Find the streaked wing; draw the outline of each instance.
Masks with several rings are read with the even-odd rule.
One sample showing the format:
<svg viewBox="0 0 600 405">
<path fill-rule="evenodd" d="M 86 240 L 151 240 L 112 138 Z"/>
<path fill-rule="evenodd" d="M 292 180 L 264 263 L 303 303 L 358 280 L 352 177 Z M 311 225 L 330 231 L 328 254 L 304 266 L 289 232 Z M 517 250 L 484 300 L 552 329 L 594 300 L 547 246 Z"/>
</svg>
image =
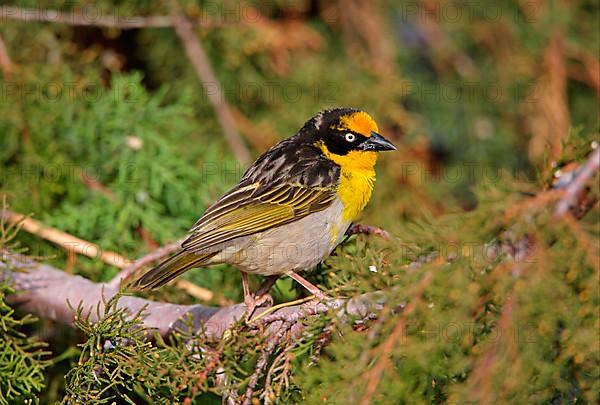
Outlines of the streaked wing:
<svg viewBox="0 0 600 405">
<path fill-rule="evenodd" d="M 205 213 L 194 226 L 191 230 L 192 234 L 181 246 L 184 250 L 195 253 L 206 253 L 222 249 L 226 242 L 298 220 L 314 212 L 320 211 L 330 206 L 336 195 L 334 184 L 327 187 L 309 187 L 299 184 L 282 184 L 269 188 L 258 182 L 236 188 L 222 198 Z"/>
</svg>

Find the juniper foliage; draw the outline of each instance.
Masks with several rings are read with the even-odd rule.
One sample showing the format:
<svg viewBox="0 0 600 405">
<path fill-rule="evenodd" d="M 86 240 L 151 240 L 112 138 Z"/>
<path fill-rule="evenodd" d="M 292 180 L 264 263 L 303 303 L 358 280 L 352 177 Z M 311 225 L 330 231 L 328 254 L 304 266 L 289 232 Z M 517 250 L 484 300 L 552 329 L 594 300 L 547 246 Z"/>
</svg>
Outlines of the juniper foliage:
<svg viewBox="0 0 600 405">
<path fill-rule="evenodd" d="M 374 322 L 339 321 L 333 313 L 307 319 L 303 335 L 285 341 L 271 352 L 253 395 L 264 403 L 356 403 L 364 398 L 368 384 L 377 384 L 370 403 L 599 403 L 600 385 L 598 260 L 599 216 L 597 201 L 581 219 L 553 219 L 553 201 L 535 198 L 572 175 L 571 167 L 586 160 L 599 133 L 597 102 L 598 7 L 592 3 L 456 2 L 461 19 L 436 2 L 286 1 L 199 2 L 179 1 L 186 16 L 201 23 L 195 29 L 220 81 L 201 86 L 176 34 L 169 28 L 125 30 L 3 20 L 0 33 L 14 68 L 0 80 L 0 192 L 8 196 L 13 210 L 133 259 L 183 235 L 209 204 L 235 183 L 243 172 L 228 148 L 206 92 L 214 91 L 232 106 L 236 123 L 255 157 L 280 139 L 293 134 L 306 119 L 322 108 L 344 105 L 357 106 L 373 113 L 387 136 L 401 146 L 399 151 L 380 160 L 374 196 L 360 221 L 385 227 L 392 240 L 353 236 L 308 277 L 337 296 L 352 296 L 379 289 L 388 303 Z M 21 401 L 107 403 L 219 403 L 221 397 L 244 392 L 266 345 L 241 323 L 215 342 L 187 332 L 175 333 L 168 342 L 142 332 L 137 315 L 116 308 L 117 298 L 108 301 L 97 325 L 79 313 L 76 333 L 66 334 L 55 325 L 16 314 L 3 301 L 12 288 L 3 284 L 0 302 L 0 402 L 13 403 Z M 68 257 L 63 248 L 21 231 L 16 239 L 34 257 L 98 282 L 110 280 L 119 271 L 115 266 L 82 256 Z M 100 2 L 13 2 L 19 6 L 75 12 L 97 9 L 105 16 L 166 15 L 171 11 L 163 1 Z M 242 300 L 239 272 L 227 266 L 186 273 L 185 278 L 216 293 L 212 304 Z M 145 296 L 176 303 L 193 303 L 195 298 L 173 285 Z M 273 290 L 276 302 L 288 301 L 304 294 L 288 279 L 281 279 Z M 597 176 L 586 189 L 585 201 L 599 200 Z M 257 6 L 265 19 L 240 23 Z M 382 358 L 390 360 L 380 375 L 373 372 Z M 39 334 L 50 344 L 48 348 L 32 337 Z M 402 312 L 414 302 L 412 313 Z"/>
<path fill-rule="evenodd" d="M 45 370 L 50 364 L 47 345 L 39 340 L 27 330 L 29 325 L 34 324 L 37 320 L 34 316 L 26 315 L 19 317 L 15 315 L 15 311 L 5 301 L 6 294 L 15 294 L 15 290 L 4 282 L 0 286 L 0 345 L 1 349 L 0 354 L 0 404 L 7 405 L 22 402 L 32 403 L 45 387 Z"/>
<path fill-rule="evenodd" d="M 18 403 L 38 403 L 38 396 L 45 387 L 45 371 L 51 364 L 50 353 L 48 349 L 48 345 L 37 337 L 33 326 L 37 323 L 38 319 L 30 314 L 20 315 L 6 302 L 6 297 L 16 292 L 13 286 L 3 278 L 0 281 L 0 404 L 7 405 Z M 18 227 L 8 225 L 0 219 L 0 254 L 6 248 L 19 249 L 18 245 L 14 240 L 18 231 Z M 4 257 L 0 256 L 2 262 Z"/>
</svg>

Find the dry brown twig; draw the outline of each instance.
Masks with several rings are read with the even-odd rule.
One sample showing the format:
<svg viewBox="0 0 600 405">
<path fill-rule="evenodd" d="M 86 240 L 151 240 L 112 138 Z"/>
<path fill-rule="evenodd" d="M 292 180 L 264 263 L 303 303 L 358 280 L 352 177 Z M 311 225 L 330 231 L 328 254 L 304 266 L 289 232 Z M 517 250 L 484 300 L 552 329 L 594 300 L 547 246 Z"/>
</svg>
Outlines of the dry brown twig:
<svg viewBox="0 0 600 405">
<path fill-rule="evenodd" d="M 179 249 L 181 244 L 186 239 L 181 239 L 163 246 L 160 248 L 142 257 L 134 262 L 123 268 L 123 270 L 114 278 L 108 284 L 112 287 L 118 288 L 122 281 L 128 278 L 141 268 L 149 264 L 165 257 Z"/>
<path fill-rule="evenodd" d="M 540 66 L 539 78 L 535 84 L 539 94 L 538 102 L 530 104 L 531 110 L 528 119 L 531 130 L 528 152 L 533 161 L 538 161 L 547 153 L 550 160 L 555 161 L 559 158 L 562 148 L 562 142 L 569 133 L 570 119 L 567 98 L 567 69 L 565 53 L 565 37 L 559 28 L 550 37 L 543 54 L 543 60 Z"/>
<path fill-rule="evenodd" d="M 184 46 L 185 51 L 197 74 L 204 86 L 210 84 L 221 88 L 207 56 L 200 42 L 193 29 L 196 24 L 205 27 L 215 25 L 206 23 L 199 24 L 183 14 L 174 0 L 172 4 L 173 12 L 171 16 L 148 16 L 150 17 L 108 15 L 91 17 L 84 14 L 66 13 L 49 9 L 26 9 L 10 6 L 0 6 L 0 20 L 10 19 L 20 21 L 30 21 L 59 23 L 77 26 L 86 26 L 105 27 L 123 29 L 156 28 L 173 28 Z M 237 129 L 230 107 L 222 97 L 220 92 L 205 92 L 213 108 L 229 145 L 234 155 L 240 164 L 244 166 L 250 163 L 250 153 Z M 0 67 L 7 69 L 10 64 L 5 66 L 5 62 L 10 59 L 3 58 L 2 44 L 0 39 Z"/>
<path fill-rule="evenodd" d="M 73 324 L 74 309 L 80 304 L 85 317 L 89 314 L 91 322 L 97 322 L 99 314 L 104 312 L 104 303 L 119 293 L 118 289 L 104 283 L 94 283 L 80 276 L 70 275 L 47 264 L 38 263 L 24 256 L 2 249 L 2 261 L 0 261 L 0 279 L 6 279 L 13 284 L 18 293 L 7 298 L 10 303 L 20 306 L 23 310 L 41 317 L 68 324 Z M 245 316 L 246 308 L 244 304 L 237 304 L 224 307 L 214 307 L 202 305 L 181 305 L 157 302 L 142 298 L 124 295 L 118 300 L 118 308 L 124 308 L 132 315 L 145 308 L 144 327 L 149 330 L 154 330 L 165 337 L 177 329 L 186 329 L 185 319 L 190 315 L 196 332 L 210 338 L 220 339 L 226 331 Z M 271 323 L 262 322 L 248 326 L 261 331 L 267 336 L 279 335 L 284 322 L 295 325 L 291 332 L 296 334 L 302 331 L 302 323 L 296 321 L 334 309 L 338 309 L 338 316 L 366 317 L 382 307 L 380 294 L 369 293 L 352 299 L 333 299 L 325 303 L 311 301 L 298 305 L 279 308 L 273 315 L 278 315 Z M 267 308 L 261 307 L 256 310 L 259 314 Z"/>
<path fill-rule="evenodd" d="M 281 342 L 284 338 L 285 334 L 281 334 L 274 339 L 268 341 L 265 348 L 262 351 L 255 366 L 254 371 L 249 380 L 246 391 L 244 396 L 243 405 L 252 405 L 252 400 L 253 394 L 259 379 L 263 372 L 267 364 L 269 358 L 277 348 Z"/>
<path fill-rule="evenodd" d="M 14 224 L 20 223 L 24 231 L 31 233 L 58 245 L 62 247 L 69 253 L 73 252 L 87 256 L 87 257 L 99 259 L 105 263 L 121 268 L 126 267 L 131 261 L 124 257 L 114 252 L 108 251 L 104 251 L 96 244 L 86 241 L 54 228 L 46 226 L 40 222 L 25 215 L 5 209 L 0 211 L 0 215 L 9 223 Z"/>
<path fill-rule="evenodd" d="M 408 318 L 417 308 L 421 300 L 422 295 L 433 279 L 433 273 L 426 272 L 417 286 L 413 297 L 403 310 L 401 316 L 393 330 L 383 343 L 374 350 L 380 355 L 375 365 L 369 371 L 365 373 L 366 388 L 360 402 L 361 405 L 369 405 L 373 396 L 376 391 L 384 371 L 389 366 L 391 353 L 396 346 L 402 333 L 404 333 Z"/>
<path fill-rule="evenodd" d="M 546 206 L 548 203 L 559 200 L 564 194 L 564 190 L 560 189 L 549 189 L 530 198 L 527 198 L 512 205 L 504 212 L 504 220 L 509 221 L 522 213 L 523 211 L 532 209 L 537 207 Z"/>
<path fill-rule="evenodd" d="M 475 78 L 478 74 L 477 68 L 471 57 L 456 45 L 443 27 L 439 25 L 435 18 L 426 18 L 424 19 L 416 19 L 418 27 L 427 45 L 431 50 L 432 56 L 431 61 L 434 65 L 437 71 L 442 75 L 446 75 L 448 66 L 463 78 Z M 438 3 L 432 0 L 422 0 L 418 3 L 429 13 L 435 13 Z"/>
<path fill-rule="evenodd" d="M 0 38 L 0 69 L 4 72 L 5 79 L 10 77 L 14 69 L 14 67 L 11 60 L 6 46 L 1 36 Z"/>
<path fill-rule="evenodd" d="M 117 15 L 97 15 L 95 9 L 93 15 L 80 14 L 74 13 L 66 13 L 52 9 L 48 7 L 40 8 L 23 8 L 7 5 L 0 7 L 0 17 L 3 21 L 7 20 L 43 22 L 58 23 L 76 26 L 90 26 L 125 29 L 156 28 L 172 27 L 172 22 L 170 16 L 149 16 L 145 17 L 126 15 L 121 16 Z"/>
<path fill-rule="evenodd" d="M 567 55 L 571 58 L 580 63 L 581 67 L 572 64 L 569 66 L 568 73 L 571 78 L 586 84 L 595 90 L 598 95 L 600 95 L 600 62 L 593 52 L 585 48 L 580 48 L 576 47 L 572 44 L 567 44 Z"/>
<path fill-rule="evenodd" d="M 221 88 L 204 49 L 200 41 L 194 32 L 192 22 L 180 11 L 178 6 L 173 1 L 173 14 L 172 19 L 174 28 L 184 47 L 187 55 L 195 70 L 198 77 L 205 87 L 208 84 L 216 85 L 219 90 Z M 242 165 L 250 164 L 250 154 L 241 136 L 238 131 L 229 105 L 222 97 L 221 92 L 206 91 L 206 96 L 213 107 L 226 137 L 228 143 L 238 162 Z"/>
<path fill-rule="evenodd" d="M 569 209 L 573 204 L 579 194 L 585 186 L 588 181 L 597 173 L 600 168 L 600 148 L 596 148 L 590 155 L 587 161 L 583 165 L 581 170 L 573 181 L 568 185 L 564 194 L 557 204 L 554 213 L 555 217 L 560 217 L 567 213 Z"/>
<path fill-rule="evenodd" d="M 146 265 L 164 257 L 178 249 L 181 241 L 177 241 L 167 245 L 143 257 L 135 262 L 115 252 L 104 250 L 99 246 L 54 228 L 45 225 L 25 215 L 5 209 L 0 211 L 0 217 L 12 225 L 19 224 L 23 230 L 63 247 L 71 258 L 77 253 L 94 259 L 98 259 L 105 263 L 123 270 L 107 284 L 117 289 L 122 281 Z M 190 283 L 184 280 L 177 280 L 175 285 L 197 299 L 208 301 L 216 298 L 219 302 L 226 304 L 231 303 L 222 297 L 218 297 L 210 290 Z"/>
</svg>

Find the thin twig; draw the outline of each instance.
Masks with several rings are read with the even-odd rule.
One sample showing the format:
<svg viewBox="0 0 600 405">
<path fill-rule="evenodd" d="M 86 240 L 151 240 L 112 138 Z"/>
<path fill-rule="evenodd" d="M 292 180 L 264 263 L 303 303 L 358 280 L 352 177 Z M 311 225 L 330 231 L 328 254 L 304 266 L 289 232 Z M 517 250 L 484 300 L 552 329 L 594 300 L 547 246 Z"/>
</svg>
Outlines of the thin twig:
<svg viewBox="0 0 600 405">
<path fill-rule="evenodd" d="M 187 55 L 194 67 L 198 77 L 204 86 L 213 85 L 220 89 L 222 88 L 214 72 L 210 62 L 201 43 L 194 32 L 192 23 L 179 9 L 174 0 L 173 3 L 173 15 L 172 19 L 174 28 L 184 47 Z M 206 91 L 206 95 L 214 110 L 230 147 L 234 155 L 240 164 L 246 166 L 250 161 L 250 154 L 241 136 L 236 127 L 235 121 L 228 103 L 223 98 L 221 92 Z"/>
<path fill-rule="evenodd" d="M 270 340 L 258 359 L 253 373 L 250 378 L 244 397 L 243 405 L 252 405 L 252 396 L 259 379 L 263 372 L 267 364 L 269 358 L 277 346 L 281 341 L 286 334 L 282 334 L 275 339 Z"/>
<path fill-rule="evenodd" d="M 589 51 L 587 47 L 581 47 L 568 43 L 566 47 L 567 56 L 577 61 L 582 65 L 581 70 L 577 65 L 573 64 L 568 67 L 569 71 L 568 72 L 571 78 L 578 80 L 593 88 L 596 92 L 596 93 L 600 95 L 600 62 L 593 52 L 594 51 Z"/>
<path fill-rule="evenodd" d="M 480 401 L 474 403 L 488 403 L 493 402 L 490 397 L 492 393 L 493 370 L 497 360 L 499 348 L 503 343 L 514 347 L 514 339 L 507 339 L 499 333 L 499 338 L 495 339 L 486 352 L 485 352 L 477 358 L 471 377 L 473 389 L 472 396 Z M 516 306 L 516 299 L 513 291 L 507 298 L 500 317 L 497 329 L 501 331 L 510 330 L 512 324 L 511 322 Z M 518 366 L 514 363 L 510 363 L 514 367 Z"/>
<path fill-rule="evenodd" d="M 184 279 L 179 279 L 181 280 L 177 280 L 176 285 L 178 288 L 183 290 L 190 295 L 194 297 L 203 301 L 210 301 L 214 298 L 214 294 L 212 291 L 198 285 L 194 283 Z"/>
<path fill-rule="evenodd" d="M 90 321 L 97 322 L 99 314 L 103 313 L 103 307 L 105 302 L 119 292 L 118 289 L 103 283 L 94 283 L 80 276 L 68 274 L 47 264 L 36 262 L 24 256 L 6 250 L 0 250 L 0 280 L 7 280 L 13 284 L 18 293 L 9 297 L 9 302 L 19 306 L 25 311 L 49 319 L 64 323 L 73 324 L 74 307 L 78 307 L 80 303 L 85 316 L 90 315 Z M 161 336 L 166 337 L 176 330 L 186 330 L 190 324 L 187 320 L 191 317 L 195 331 L 200 335 L 213 339 L 221 339 L 226 331 L 235 325 L 245 316 L 247 309 L 244 304 L 237 304 L 224 307 L 216 307 L 201 305 L 182 305 L 163 303 L 132 296 L 122 295 L 118 302 L 118 307 L 126 309 L 132 314 L 144 309 L 144 328 L 157 331 Z M 381 306 L 380 297 L 372 292 L 350 299 L 332 299 L 322 306 L 339 309 L 335 315 L 341 319 L 350 319 L 363 318 L 364 314 L 370 314 Z M 297 324 L 294 333 L 301 332 L 304 323 L 298 321 L 321 312 L 308 310 L 317 305 L 313 302 L 282 308 L 270 315 L 275 319 L 282 319 L 286 323 Z M 263 323 L 264 327 L 255 329 L 265 334 L 265 338 L 280 336 L 282 331 L 281 320 L 270 325 Z M 95 310 L 99 304 L 101 308 L 99 312 Z M 264 309 L 257 307 L 257 312 Z"/>
<path fill-rule="evenodd" d="M 116 197 L 110 188 L 107 187 L 98 180 L 90 176 L 87 176 L 82 173 L 80 177 L 81 179 L 90 190 L 99 192 L 105 197 L 112 202 L 116 202 Z"/>
<path fill-rule="evenodd" d="M 54 228 L 46 226 L 40 222 L 24 215 L 5 209 L 0 211 L 0 217 L 13 225 L 19 225 L 21 229 L 63 247 L 71 260 L 75 253 L 84 255 L 93 259 L 98 259 L 107 264 L 112 265 L 123 270 L 107 284 L 111 287 L 118 288 L 121 282 L 143 266 L 166 256 L 179 248 L 183 239 L 164 246 L 134 262 L 127 258 L 115 252 L 104 250 L 99 246 Z M 214 294 L 211 290 L 198 286 L 192 287 L 186 280 L 178 280 L 175 285 L 197 299 L 208 301 L 214 299 Z M 224 298 L 218 298 L 219 302 L 224 304 L 231 303 Z"/>
<path fill-rule="evenodd" d="M 65 13 L 45 7 L 43 8 L 22 8 L 11 6 L 0 6 L 0 21 L 5 21 L 8 19 L 22 21 L 30 21 L 59 23 L 76 26 L 91 26 L 117 28 L 125 30 L 129 29 L 148 28 L 157 28 L 172 27 L 172 22 L 170 16 L 149 16 L 145 17 L 126 15 L 121 16 L 117 15 L 98 15 L 97 9 L 90 10 L 89 15 L 74 13 Z"/>
<path fill-rule="evenodd" d="M 263 312 L 255 317 L 249 320 L 248 323 L 250 324 L 259 320 L 264 317 L 270 313 L 274 312 L 281 308 L 305 303 L 315 299 L 315 295 L 310 295 L 310 296 L 296 300 L 283 303 L 273 306 L 267 309 Z"/>
<path fill-rule="evenodd" d="M 385 230 L 381 228 L 374 226 L 362 224 L 352 224 L 346 232 L 346 235 L 363 234 L 377 236 L 386 240 L 390 239 L 390 234 Z"/>
<path fill-rule="evenodd" d="M 375 394 L 383 373 L 388 366 L 390 361 L 390 355 L 392 351 L 399 343 L 401 335 L 405 330 L 407 319 L 416 309 L 421 300 L 422 295 L 424 291 L 430 283 L 433 277 L 432 272 L 427 272 L 422 278 L 417 287 L 413 297 L 403 311 L 399 320 L 391 333 L 383 343 L 374 350 L 380 352 L 379 358 L 371 370 L 366 373 L 366 390 L 360 402 L 361 405 L 367 405 L 371 403 L 372 396 Z"/>
<path fill-rule="evenodd" d="M 7 48 L 1 36 L 0 39 L 0 69 L 4 72 L 5 79 L 11 76 L 14 69 L 14 65 L 13 65 L 8 52 Z"/>
<path fill-rule="evenodd" d="M 123 256 L 111 251 L 103 251 L 103 249 L 94 243 L 86 241 L 52 227 L 45 226 L 40 222 L 22 214 L 5 209 L 0 211 L 0 215 L 12 224 L 20 223 L 23 230 L 61 246 L 69 252 L 75 252 L 94 259 L 98 259 L 106 263 L 120 268 L 124 268 L 132 262 Z"/>
<path fill-rule="evenodd" d="M 273 403 L 272 398 L 277 398 L 281 390 L 282 384 L 286 384 L 286 387 L 289 387 L 289 380 L 288 376 L 290 371 L 291 361 L 292 356 L 290 356 L 290 352 L 295 348 L 298 343 L 298 340 L 292 340 L 273 361 L 265 377 L 265 385 L 264 383 L 265 390 L 262 395 L 263 399 L 265 405 L 269 405 Z M 273 390 L 272 384 L 275 379 L 279 380 L 283 378 L 283 381 L 279 383 L 277 389 Z M 276 372 L 280 374 L 274 378 L 272 377 Z"/>
<path fill-rule="evenodd" d="M 599 148 L 592 152 L 587 161 L 582 167 L 576 178 L 568 185 L 564 194 L 557 204 L 555 209 L 554 216 L 559 217 L 565 214 L 574 203 L 578 195 L 590 178 L 597 172 L 600 167 L 600 148 Z"/>
<path fill-rule="evenodd" d="M 118 287 L 122 281 L 129 277 L 142 267 L 155 261 L 159 260 L 180 249 L 181 245 L 185 238 L 181 239 L 166 245 L 140 258 L 126 267 L 107 284 L 113 287 Z"/>
</svg>

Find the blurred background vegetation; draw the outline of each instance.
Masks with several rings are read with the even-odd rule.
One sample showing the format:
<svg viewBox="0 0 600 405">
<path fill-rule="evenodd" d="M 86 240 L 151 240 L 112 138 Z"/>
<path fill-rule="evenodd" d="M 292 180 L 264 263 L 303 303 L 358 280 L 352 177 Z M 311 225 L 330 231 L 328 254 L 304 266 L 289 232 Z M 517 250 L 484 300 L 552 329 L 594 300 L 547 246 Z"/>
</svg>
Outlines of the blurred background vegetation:
<svg viewBox="0 0 600 405">
<path fill-rule="evenodd" d="M 182 236 L 209 205 L 238 180 L 247 165 L 241 152 L 233 153 L 211 100 L 226 104 L 250 157 L 255 158 L 276 142 L 295 133 L 307 119 L 325 107 L 354 106 L 372 113 L 383 134 L 400 146 L 398 153 L 381 156 L 375 194 L 360 222 L 381 226 L 395 236 L 389 241 L 354 236 L 311 277 L 315 282 L 349 296 L 380 289 L 397 302 L 409 301 L 424 273 L 434 274 L 402 337 L 389 355 L 393 365 L 384 373 L 373 403 L 436 403 L 470 401 L 485 403 L 597 403 L 599 388 L 598 204 L 578 222 L 552 221 L 548 204 L 520 204 L 557 181 L 557 172 L 585 159 L 599 139 L 598 98 L 600 91 L 598 4 L 593 1 L 362 1 L 358 0 L 156 1 L 58 1 L 1 2 L 0 49 L 0 190 L 14 211 L 31 215 L 43 223 L 133 259 Z M 313 363 L 310 338 L 293 353 L 289 384 L 276 394 L 280 403 L 355 403 L 361 396 L 365 374 L 376 357 L 373 350 L 390 335 L 397 321 L 386 314 L 371 333 L 338 323 L 331 342 Z M 32 395 L 44 403 L 58 401 L 77 388 L 78 362 L 87 334 L 43 320 L 22 325 L 1 305 L 0 314 L 11 317 L 23 332 L 49 344 L 45 355 L 37 345 L 29 350 L 41 359 L 23 381 L 29 382 L 12 392 L 0 381 L 0 402 L 14 403 Z M 81 255 L 67 255 L 62 248 L 22 231 L 15 241 L 32 256 L 95 281 L 109 281 L 120 269 Z M 148 16 L 164 16 L 165 26 L 179 20 L 168 17 L 177 11 L 190 21 L 217 79 L 202 83 L 174 27 L 126 27 Z M 211 304 L 241 301 L 240 273 L 226 267 L 189 272 L 185 278 L 214 292 Z M 136 401 L 214 401 L 207 388 L 193 393 L 150 389 L 147 384 L 130 388 Z M 488 245 L 524 238 L 534 241 L 535 251 L 523 263 L 512 263 L 502 254 L 492 259 L 484 254 Z M 149 295 L 154 299 L 185 303 L 197 302 L 194 295 L 174 284 Z M 301 293 L 288 279 L 282 279 L 273 293 L 277 302 L 293 299 Z M 226 360 L 240 364 L 237 374 L 241 385 L 255 360 L 231 353 Z M 92 25 L 57 22 L 53 10 L 76 16 Z M 7 370 L 2 378 L 15 378 L 18 367 L 3 360 Z M 149 374 L 163 362 L 144 364 Z M 24 21 L 31 15 L 56 22 Z M 111 27 L 94 25 L 107 19 L 116 23 Z M 598 196 L 597 183 L 589 192 Z"/>
</svg>

